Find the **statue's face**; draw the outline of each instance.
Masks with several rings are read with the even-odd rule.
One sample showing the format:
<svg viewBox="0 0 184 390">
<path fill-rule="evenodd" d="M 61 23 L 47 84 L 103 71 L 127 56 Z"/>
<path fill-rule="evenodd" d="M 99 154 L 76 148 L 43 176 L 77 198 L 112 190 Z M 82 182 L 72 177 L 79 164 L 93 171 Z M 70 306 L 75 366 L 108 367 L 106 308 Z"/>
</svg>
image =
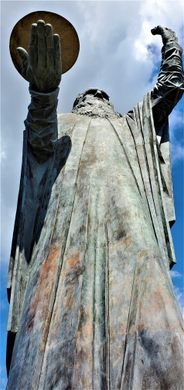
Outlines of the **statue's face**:
<svg viewBox="0 0 184 390">
<path fill-rule="evenodd" d="M 109 103 L 109 97 L 104 91 L 97 89 L 90 89 L 86 91 L 78 96 L 74 102 L 73 107 L 77 107 L 75 106 L 82 103 L 90 104 L 92 104 L 95 102 L 96 105 L 99 100 L 100 103 L 104 102 L 105 103 Z"/>
<path fill-rule="evenodd" d="M 75 113 L 83 115 L 89 115 L 89 116 L 105 118 L 119 117 L 122 116 L 114 111 L 114 107 L 110 101 L 109 100 L 109 96 L 104 91 L 97 89 L 89 89 L 83 93 L 78 95 L 75 101 L 74 100 L 73 108 L 72 112 Z"/>
</svg>

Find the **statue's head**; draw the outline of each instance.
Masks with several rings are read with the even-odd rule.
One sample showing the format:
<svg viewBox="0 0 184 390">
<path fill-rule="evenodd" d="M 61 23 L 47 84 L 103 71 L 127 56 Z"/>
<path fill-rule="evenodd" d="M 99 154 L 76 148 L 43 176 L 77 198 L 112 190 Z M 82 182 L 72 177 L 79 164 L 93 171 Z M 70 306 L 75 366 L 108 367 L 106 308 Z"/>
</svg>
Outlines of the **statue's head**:
<svg viewBox="0 0 184 390">
<path fill-rule="evenodd" d="M 95 99 L 96 103 L 98 98 L 100 101 L 104 101 L 109 102 L 109 97 L 106 92 L 103 91 L 99 89 L 90 89 L 86 91 L 85 92 L 78 95 L 74 102 L 73 107 L 74 108 L 82 103 L 90 103 L 94 102 Z"/>
<path fill-rule="evenodd" d="M 86 115 L 98 117 L 105 117 L 120 116 L 120 114 L 117 114 L 114 110 L 114 108 L 111 102 L 109 101 L 109 97 L 107 93 L 102 90 L 98 89 L 89 89 L 83 93 L 79 94 L 75 100 L 73 105 L 73 109 L 72 112 L 81 114 Z"/>
</svg>

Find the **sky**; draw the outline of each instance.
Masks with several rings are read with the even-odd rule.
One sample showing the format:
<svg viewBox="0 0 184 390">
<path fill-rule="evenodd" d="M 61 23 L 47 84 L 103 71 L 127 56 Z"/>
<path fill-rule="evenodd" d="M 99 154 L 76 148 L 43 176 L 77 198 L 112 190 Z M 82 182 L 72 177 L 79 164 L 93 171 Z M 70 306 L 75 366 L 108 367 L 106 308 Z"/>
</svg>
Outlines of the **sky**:
<svg viewBox="0 0 184 390">
<path fill-rule="evenodd" d="M 151 90 L 154 86 L 159 69 L 161 56 L 161 38 L 150 33 L 150 29 L 160 24 L 171 28 L 177 33 L 180 44 L 184 47 L 182 36 L 184 37 L 184 2 L 164 0 L 124 1 L 36 1 L 7 1 L 1 1 L 1 72 L 1 165 L 1 254 L 0 277 L 1 298 L 0 305 L 0 340 L 1 344 L 0 367 L 0 390 L 4 390 L 6 382 L 5 358 L 8 305 L 6 294 L 6 286 L 7 272 L 15 214 L 20 176 L 22 149 L 22 136 L 24 128 L 24 121 L 27 115 L 27 109 L 30 99 L 27 82 L 22 78 L 13 66 L 9 53 L 9 38 L 12 30 L 17 21 L 30 12 L 41 10 L 47 10 L 60 14 L 69 20 L 74 26 L 78 33 L 80 41 L 80 52 L 76 64 L 62 78 L 60 89 L 58 112 L 70 112 L 75 97 L 81 92 L 89 88 L 97 87 L 106 91 L 118 112 L 125 113 L 141 100 L 147 91 Z M 172 277 L 177 297 L 182 310 L 184 309 L 184 294 L 183 290 L 184 278 L 183 260 L 184 248 L 183 240 L 184 230 L 184 134 L 183 130 L 184 118 L 184 98 L 176 107 L 170 117 L 170 127 L 172 171 L 176 216 L 177 220 L 172 230 L 177 262 L 172 271 Z"/>
</svg>

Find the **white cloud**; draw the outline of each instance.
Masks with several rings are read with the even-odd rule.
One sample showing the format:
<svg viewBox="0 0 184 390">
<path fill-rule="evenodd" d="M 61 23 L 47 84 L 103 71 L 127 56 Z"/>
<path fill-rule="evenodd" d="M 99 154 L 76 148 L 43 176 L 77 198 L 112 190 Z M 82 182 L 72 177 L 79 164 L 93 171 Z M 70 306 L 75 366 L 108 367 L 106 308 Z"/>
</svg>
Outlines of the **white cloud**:
<svg viewBox="0 0 184 390">
<path fill-rule="evenodd" d="M 135 51 L 135 58 L 140 61 L 142 62 L 146 61 L 150 61 L 151 57 L 150 56 L 150 52 L 148 48 L 151 45 L 158 45 L 158 41 L 150 32 L 153 27 L 154 27 L 153 23 L 149 20 L 147 20 L 147 19 L 143 21 L 139 36 L 138 37 L 135 41 L 134 45 Z"/>
<path fill-rule="evenodd" d="M 184 146 L 182 146 L 178 143 L 175 143 L 171 145 L 171 157 L 172 163 L 173 165 L 177 163 L 179 161 L 183 160 L 184 158 Z"/>
<path fill-rule="evenodd" d="M 4 151 L 1 147 L 0 154 L 0 163 L 7 158 L 7 153 L 6 155 L 5 149 Z"/>
<path fill-rule="evenodd" d="M 171 270 L 170 272 L 172 279 L 179 278 L 183 277 L 182 276 L 182 274 L 181 273 L 177 271 Z"/>
<path fill-rule="evenodd" d="M 181 111 L 177 110 L 174 110 L 170 116 L 170 121 L 169 119 L 171 130 L 171 141 L 176 138 L 178 126 L 183 126 L 184 124 L 184 110 L 182 109 Z"/>
<path fill-rule="evenodd" d="M 180 308 L 183 318 L 184 318 L 184 291 L 182 290 L 181 289 L 181 288 L 174 286 L 174 290 L 176 298 Z"/>
<path fill-rule="evenodd" d="M 170 127 L 170 132 L 171 148 L 171 152 L 172 164 L 176 164 L 179 161 L 184 160 L 184 136 L 183 132 L 184 124 L 184 112 L 183 108 L 182 110 L 175 109 L 170 116 L 170 121 L 169 119 Z"/>
<path fill-rule="evenodd" d="M 5 367 L 0 367 L 0 390 L 4 390 L 6 386 L 6 381 L 7 383 L 6 378 L 6 372 Z"/>
<path fill-rule="evenodd" d="M 156 25 L 161 25 L 172 28 L 178 33 L 179 33 L 181 27 L 183 22 L 184 5 L 183 1 L 179 1 L 157 0 L 145 0 L 142 4 L 141 11 L 140 9 L 140 14 L 143 20 L 147 20 Z"/>
</svg>

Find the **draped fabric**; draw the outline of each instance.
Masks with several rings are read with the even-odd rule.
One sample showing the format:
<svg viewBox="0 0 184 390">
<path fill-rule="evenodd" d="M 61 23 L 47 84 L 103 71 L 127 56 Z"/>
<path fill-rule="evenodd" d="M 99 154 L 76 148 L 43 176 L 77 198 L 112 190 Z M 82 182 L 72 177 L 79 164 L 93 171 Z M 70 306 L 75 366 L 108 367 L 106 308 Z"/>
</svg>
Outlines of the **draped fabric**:
<svg viewBox="0 0 184 390">
<path fill-rule="evenodd" d="M 30 389 L 75 389 L 79 390 L 120 389 L 182 389 L 182 375 L 180 362 L 182 358 L 182 327 L 181 316 L 174 295 L 168 268 L 175 260 L 169 225 L 174 219 L 168 143 L 161 145 L 156 136 L 149 93 L 142 102 L 136 106 L 132 115 L 126 115 L 121 118 L 93 118 L 86 115 L 62 114 L 58 116 L 58 141 L 54 143 L 54 154 L 39 163 L 25 140 L 24 159 L 12 257 L 10 264 L 9 285 L 11 292 L 9 331 L 17 333 L 7 389 L 17 388 Z"/>
</svg>

